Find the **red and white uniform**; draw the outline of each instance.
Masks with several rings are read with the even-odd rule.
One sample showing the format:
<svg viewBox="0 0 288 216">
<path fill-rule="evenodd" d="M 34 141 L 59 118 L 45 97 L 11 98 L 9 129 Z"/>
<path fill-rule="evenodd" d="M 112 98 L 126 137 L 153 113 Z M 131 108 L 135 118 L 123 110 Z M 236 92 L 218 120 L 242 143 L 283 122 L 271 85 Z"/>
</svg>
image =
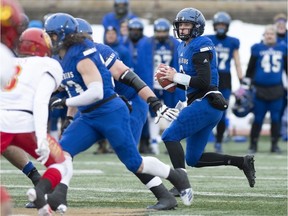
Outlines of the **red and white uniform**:
<svg viewBox="0 0 288 216">
<path fill-rule="evenodd" d="M 0 93 L 0 120 L 1 142 L 1 153 L 6 149 L 8 145 L 16 145 L 22 148 L 32 156 L 37 158 L 35 151 L 37 147 L 37 142 L 41 142 L 43 139 L 47 139 L 48 104 L 52 93 L 58 88 L 62 80 L 63 71 L 61 65 L 55 60 L 49 57 L 44 57 L 32 56 L 34 57 L 19 58 L 15 58 L 15 60 L 17 67 L 16 73 L 10 82 Z M 63 154 L 59 145 L 54 139 L 48 136 L 49 147 L 52 155 L 56 157 Z M 56 160 L 51 161 L 49 156 L 46 166 L 51 162 L 57 162 Z"/>
<path fill-rule="evenodd" d="M 16 65 L 14 61 L 14 56 L 10 49 L 6 46 L 4 44 L 0 43 L 0 52 L 1 56 L 0 69 L 0 88 L 3 89 L 8 83 L 15 73 L 16 71 Z"/>
</svg>

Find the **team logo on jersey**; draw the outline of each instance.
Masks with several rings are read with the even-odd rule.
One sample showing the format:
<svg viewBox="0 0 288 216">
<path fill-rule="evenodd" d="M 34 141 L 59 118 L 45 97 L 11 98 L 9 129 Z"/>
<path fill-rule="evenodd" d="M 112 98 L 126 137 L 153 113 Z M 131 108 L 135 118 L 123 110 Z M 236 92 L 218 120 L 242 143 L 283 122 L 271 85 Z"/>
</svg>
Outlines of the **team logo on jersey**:
<svg viewBox="0 0 288 216">
<path fill-rule="evenodd" d="M 73 72 L 66 72 L 64 73 L 63 74 L 63 79 L 67 79 L 74 78 L 74 76 Z"/>
<path fill-rule="evenodd" d="M 179 64 L 188 64 L 188 59 L 184 58 L 179 58 Z"/>
</svg>

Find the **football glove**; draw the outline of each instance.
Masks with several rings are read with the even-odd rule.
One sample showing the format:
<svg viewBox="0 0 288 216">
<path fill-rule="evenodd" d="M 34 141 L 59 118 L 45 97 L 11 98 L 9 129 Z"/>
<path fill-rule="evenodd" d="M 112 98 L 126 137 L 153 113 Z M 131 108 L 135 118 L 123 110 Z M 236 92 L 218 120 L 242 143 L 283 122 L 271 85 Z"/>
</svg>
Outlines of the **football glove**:
<svg viewBox="0 0 288 216">
<path fill-rule="evenodd" d="M 74 118 L 71 116 L 66 116 L 61 127 L 61 135 L 62 135 L 65 129 L 73 122 Z"/>
<path fill-rule="evenodd" d="M 39 157 L 37 159 L 40 163 L 44 165 L 47 161 L 49 157 L 50 154 L 49 143 L 46 138 L 42 140 L 43 141 L 37 142 L 37 149 L 35 151 L 38 156 L 39 154 Z"/>
<path fill-rule="evenodd" d="M 157 115 L 155 118 L 154 122 L 157 124 L 162 117 L 168 120 L 169 121 L 175 120 L 178 116 L 179 114 L 179 110 L 174 108 L 169 108 L 165 105 L 162 104 L 160 100 L 156 97 L 149 97 L 147 100 L 147 102 L 152 109 L 156 114 Z"/>
<path fill-rule="evenodd" d="M 175 108 L 169 108 L 165 105 L 162 105 L 156 113 L 158 115 L 156 116 L 154 121 L 156 125 L 159 122 L 160 118 L 164 118 L 169 121 L 173 121 L 174 120 L 178 117 L 179 113 L 179 110 Z"/>
<path fill-rule="evenodd" d="M 49 106 L 52 111 L 56 108 L 57 109 L 62 109 L 66 107 L 66 98 L 64 98 L 52 97 L 49 102 Z"/>
</svg>

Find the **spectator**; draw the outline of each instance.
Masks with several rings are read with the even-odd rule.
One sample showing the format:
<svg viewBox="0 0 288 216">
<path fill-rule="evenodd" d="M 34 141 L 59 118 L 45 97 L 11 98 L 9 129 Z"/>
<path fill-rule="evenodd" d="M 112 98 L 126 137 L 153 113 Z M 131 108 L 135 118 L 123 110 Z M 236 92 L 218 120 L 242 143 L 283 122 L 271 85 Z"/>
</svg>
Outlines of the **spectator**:
<svg viewBox="0 0 288 216">
<path fill-rule="evenodd" d="M 263 37 L 263 43 L 254 44 L 251 48 L 251 54 L 246 73 L 246 77 L 251 79 L 251 81 L 254 86 L 256 91 L 256 95 L 254 99 L 254 110 L 253 108 L 254 118 L 250 133 L 250 142 L 249 153 L 256 153 L 258 149 L 257 146 L 259 137 L 266 112 L 270 110 L 271 122 L 271 147 L 270 151 L 273 153 L 281 153 L 281 150 L 278 145 L 280 130 L 281 109 L 283 104 L 284 89 L 282 81 L 282 74 L 285 69 L 287 74 L 287 48 L 284 44 L 277 43 L 277 38 L 275 26 L 269 24 L 265 29 Z"/>
<path fill-rule="evenodd" d="M 215 46 L 216 53 L 218 58 L 217 61 L 217 65 L 219 76 L 219 90 L 222 94 L 229 105 L 229 99 L 231 95 L 232 84 L 231 79 L 231 62 L 233 58 L 238 78 L 241 83 L 242 75 L 242 71 L 239 54 L 239 49 L 240 43 L 239 39 L 227 35 L 231 21 L 231 18 L 229 14 L 225 12 L 217 12 L 213 18 L 213 25 L 215 33 L 214 35 L 207 35 L 212 41 Z M 216 141 L 214 146 L 215 152 L 222 153 L 222 147 L 223 137 L 227 127 L 226 122 L 226 116 L 227 112 L 225 110 L 221 119 L 216 127 Z"/>
</svg>

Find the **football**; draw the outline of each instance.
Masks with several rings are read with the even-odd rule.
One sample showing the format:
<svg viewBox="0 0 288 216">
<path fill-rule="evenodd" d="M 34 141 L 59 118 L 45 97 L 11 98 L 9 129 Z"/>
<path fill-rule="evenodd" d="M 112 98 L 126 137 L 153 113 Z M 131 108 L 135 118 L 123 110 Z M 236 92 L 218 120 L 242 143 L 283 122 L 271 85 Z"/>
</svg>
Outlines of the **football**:
<svg viewBox="0 0 288 216">
<path fill-rule="evenodd" d="M 178 83 L 175 83 L 167 79 L 164 79 L 162 78 L 164 75 L 160 73 L 157 73 L 156 76 L 157 80 L 163 89 L 167 91 L 172 93 L 173 92 L 176 90 L 177 84 Z"/>
</svg>

